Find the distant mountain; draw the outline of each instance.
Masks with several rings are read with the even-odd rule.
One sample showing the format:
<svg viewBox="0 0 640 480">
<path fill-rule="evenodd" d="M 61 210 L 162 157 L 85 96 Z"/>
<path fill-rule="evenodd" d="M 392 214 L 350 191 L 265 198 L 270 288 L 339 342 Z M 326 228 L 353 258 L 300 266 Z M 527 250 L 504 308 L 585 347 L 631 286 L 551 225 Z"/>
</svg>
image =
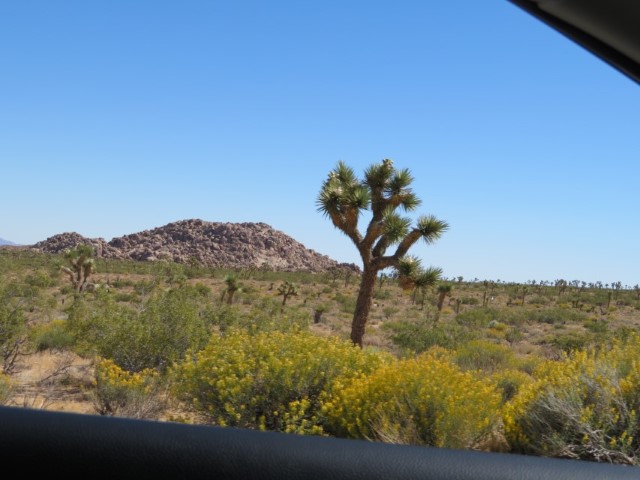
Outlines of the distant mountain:
<svg viewBox="0 0 640 480">
<path fill-rule="evenodd" d="M 31 248 L 50 253 L 58 253 L 81 244 L 88 244 L 93 246 L 98 257 L 128 259 L 147 261 L 168 260 L 185 264 L 193 262 L 210 267 L 241 268 L 256 268 L 265 267 L 271 270 L 288 271 L 303 271 L 322 272 L 334 267 L 338 267 L 358 271 L 358 267 L 353 264 L 340 264 L 328 257 L 309 249 L 289 236 L 263 223 L 231 223 L 209 222 L 197 219 L 174 222 L 154 229 L 115 238 L 108 242 L 101 238 L 91 239 L 74 232 L 56 235 L 36 244 Z"/>
<path fill-rule="evenodd" d="M 0 238 L 0 246 L 17 246 L 17 244 L 10 241 L 6 240 L 2 238 Z"/>
</svg>

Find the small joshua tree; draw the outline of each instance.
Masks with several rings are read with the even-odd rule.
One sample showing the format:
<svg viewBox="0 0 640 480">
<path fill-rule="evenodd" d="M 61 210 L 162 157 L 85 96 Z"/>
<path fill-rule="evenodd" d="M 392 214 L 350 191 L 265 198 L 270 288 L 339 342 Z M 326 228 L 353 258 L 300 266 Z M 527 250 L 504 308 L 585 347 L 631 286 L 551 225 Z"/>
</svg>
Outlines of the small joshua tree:
<svg viewBox="0 0 640 480">
<path fill-rule="evenodd" d="M 322 321 L 322 317 L 327 308 L 325 305 L 319 305 L 314 308 L 314 324 L 318 324 Z"/>
<path fill-rule="evenodd" d="M 287 281 L 286 281 L 280 285 L 277 290 L 278 294 L 283 297 L 282 306 L 284 307 L 288 298 L 291 296 L 297 296 L 298 294 L 296 285 Z"/>
<path fill-rule="evenodd" d="M 411 211 L 419 206 L 420 201 L 410 188 L 413 178 L 408 169 L 397 170 L 388 158 L 379 163 L 374 164 L 365 170 L 363 179 L 359 180 L 350 167 L 341 162 L 331 171 L 322 185 L 317 201 L 318 210 L 331 219 L 333 225 L 350 238 L 358 250 L 363 263 L 363 270 L 351 330 L 351 339 L 354 344 L 361 346 L 372 302 L 374 286 L 378 272 L 388 268 L 397 268 L 401 260 L 418 240 L 423 239 L 428 245 L 437 240 L 448 227 L 447 223 L 432 216 L 420 216 L 413 227 L 411 219 L 398 215 L 397 210 Z M 361 232 L 357 227 L 361 212 L 371 210 L 371 218 L 365 231 Z M 395 253 L 387 254 L 387 250 L 395 244 Z"/>
<path fill-rule="evenodd" d="M 88 286 L 88 280 L 91 274 L 95 272 L 95 263 L 93 257 L 94 251 L 92 247 L 88 245 L 79 245 L 75 249 L 65 251 L 65 256 L 68 266 L 62 266 L 61 270 L 68 275 L 72 284 L 74 289 L 79 293 L 83 292 Z"/>
<path fill-rule="evenodd" d="M 233 298 L 236 292 L 242 291 L 242 286 L 235 275 L 229 274 L 224 277 L 225 287 L 222 293 L 221 301 L 224 301 L 226 296 L 226 303 L 230 305 L 233 303 Z"/>
<path fill-rule="evenodd" d="M 451 294 L 452 288 L 452 284 L 441 284 L 437 286 L 438 297 L 437 304 L 437 308 L 439 312 L 442 310 L 445 298 Z"/>
</svg>

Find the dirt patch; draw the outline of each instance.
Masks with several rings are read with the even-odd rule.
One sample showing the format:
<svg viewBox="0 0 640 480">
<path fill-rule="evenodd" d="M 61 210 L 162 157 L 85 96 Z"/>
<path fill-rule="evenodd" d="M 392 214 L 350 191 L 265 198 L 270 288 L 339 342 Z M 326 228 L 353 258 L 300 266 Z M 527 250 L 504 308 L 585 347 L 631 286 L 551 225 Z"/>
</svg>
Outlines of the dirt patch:
<svg viewBox="0 0 640 480">
<path fill-rule="evenodd" d="M 20 406 L 31 408 L 82 413 L 95 413 L 90 392 L 92 388 L 93 374 L 92 361 L 81 357 L 71 352 L 58 352 L 44 351 L 22 357 L 12 378 L 14 383 L 14 391 L 7 405 Z"/>
</svg>

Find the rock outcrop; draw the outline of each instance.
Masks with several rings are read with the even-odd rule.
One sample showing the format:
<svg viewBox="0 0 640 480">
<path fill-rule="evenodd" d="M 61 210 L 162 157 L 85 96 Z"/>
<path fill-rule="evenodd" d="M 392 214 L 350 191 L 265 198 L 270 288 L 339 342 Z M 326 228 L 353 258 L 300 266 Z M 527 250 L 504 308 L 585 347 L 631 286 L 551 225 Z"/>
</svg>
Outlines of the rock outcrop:
<svg viewBox="0 0 640 480">
<path fill-rule="evenodd" d="M 93 245 L 97 257 L 127 259 L 143 261 L 169 260 L 179 263 L 189 263 L 193 262 L 210 267 L 243 268 L 264 268 L 281 271 L 303 271 L 320 272 L 335 267 L 359 270 L 355 264 L 340 264 L 328 257 L 309 249 L 289 236 L 263 223 L 230 223 L 210 222 L 195 219 L 175 222 L 161 227 L 115 238 L 108 242 L 101 238 L 90 239 L 74 232 L 55 235 L 31 247 L 47 253 L 58 253 L 81 244 Z"/>
</svg>

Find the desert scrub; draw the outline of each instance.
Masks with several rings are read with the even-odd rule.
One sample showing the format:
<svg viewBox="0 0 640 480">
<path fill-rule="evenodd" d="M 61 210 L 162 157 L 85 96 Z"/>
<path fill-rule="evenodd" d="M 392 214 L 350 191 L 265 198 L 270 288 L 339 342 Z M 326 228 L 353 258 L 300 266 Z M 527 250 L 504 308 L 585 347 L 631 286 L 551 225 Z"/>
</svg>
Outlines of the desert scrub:
<svg viewBox="0 0 640 480">
<path fill-rule="evenodd" d="M 331 393 L 335 381 L 339 378 L 344 380 L 361 376 L 376 369 L 384 360 L 384 356 L 360 350 L 347 342 L 334 338 L 320 338 L 308 332 L 259 332 L 252 335 L 246 330 L 229 330 L 225 335 L 215 335 L 204 349 L 174 368 L 177 395 L 208 417 L 211 423 L 223 426 L 246 427 L 289 432 L 318 434 L 322 432 L 322 419 L 319 414 L 321 398 Z"/>
<path fill-rule="evenodd" d="M 203 315 L 207 322 L 215 329 L 221 332 L 225 332 L 230 329 L 246 329 L 253 333 L 271 331 L 297 331 L 307 328 L 311 321 L 311 312 L 304 308 L 294 307 L 283 310 L 279 301 L 269 298 L 263 298 L 247 313 L 236 305 L 221 304 L 207 308 Z"/>
<path fill-rule="evenodd" d="M 520 390 L 523 386 L 533 382 L 533 377 L 524 371 L 517 369 L 505 369 L 494 372 L 490 377 L 491 381 L 497 386 L 502 395 L 503 404 L 510 401 Z"/>
<path fill-rule="evenodd" d="M 105 359 L 99 359 L 95 366 L 95 381 L 94 404 L 96 410 L 100 415 L 121 416 L 136 418 L 157 418 L 164 408 L 165 400 L 162 386 L 163 382 L 157 370 L 151 369 L 145 369 L 137 373 L 131 373 L 121 368 L 111 360 Z"/>
<path fill-rule="evenodd" d="M 478 332 L 460 325 L 453 323 L 435 323 L 425 320 L 405 320 L 386 323 L 383 328 L 391 333 L 391 339 L 394 344 L 402 349 L 417 353 L 421 353 L 435 346 L 446 348 L 455 348 L 459 345 L 475 338 L 478 336 Z"/>
<path fill-rule="evenodd" d="M 552 335 L 548 336 L 543 339 L 543 343 L 548 344 L 556 348 L 559 352 L 569 353 L 573 351 L 583 349 L 592 343 L 593 339 L 592 335 L 588 333 L 576 332 L 568 332 L 570 333 Z"/>
<path fill-rule="evenodd" d="M 508 346 L 501 345 L 485 340 L 473 340 L 459 347 L 456 351 L 454 358 L 454 362 L 464 370 L 482 370 L 489 373 L 514 366 L 516 362 L 515 354 Z"/>
<path fill-rule="evenodd" d="M 26 319 L 24 311 L 25 307 L 29 304 L 29 300 L 24 296 L 29 295 L 30 287 L 26 288 L 22 285 L 15 283 L 10 283 L 6 285 L 0 285 L 0 373 L 10 373 L 14 370 L 16 361 L 25 346 L 27 338 L 27 334 Z"/>
<path fill-rule="evenodd" d="M 476 308 L 465 311 L 456 316 L 456 321 L 459 325 L 471 327 L 486 327 L 493 321 L 500 322 L 503 316 L 500 311 L 490 308 Z"/>
<path fill-rule="evenodd" d="M 549 308 L 547 309 L 535 310 L 528 313 L 528 321 L 534 323 L 560 324 L 573 323 L 582 323 L 589 319 L 587 314 L 583 312 L 572 310 L 568 310 L 561 308 Z"/>
<path fill-rule="evenodd" d="M 94 298 L 76 298 L 68 313 L 67 325 L 79 352 L 83 354 L 97 354 L 102 357 L 112 359 L 117 365 L 130 372 L 138 372 L 152 367 L 164 371 L 174 362 L 183 358 L 187 350 L 203 348 L 209 338 L 210 329 L 203 315 L 198 293 L 189 285 L 166 290 L 156 290 L 136 309 L 115 302 L 114 295 L 104 292 L 98 292 Z"/>
<path fill-rule="evenodd" d="M 606 462 L 637 464 L 640 451 L 640 423 L 638 417 L 640 409 L 640 337 L 634 335 L 624 343 L 615 342 L 611 348 L 596 350 L 576 351 L 559 361 L 546 361 L 534 371 L 535 381 L 522 387 L 512 401 L 507 404 L 504 410 L 505 433 L 513 451 L 538 455 L 576 458 Z"/>
<path fill-rule="evenodd" d="M 6 403 L 10 396 L 12 391 L 12 385 L 10 377 L 1 373 L 0 374 L 0 406 Z"/>
<path fill-rule="evenodd" d="M 489 438 L 499 424 L 501 397 L 500 392 L 490 383 L 469 372 L 465 372 L 452 362 L 450 353 L 442 349 L 433 349 L 415 358 L 398 361 L 382 367 L 368 376 L 361 376 L 335 387 L 333 397 L 324 403 L 323 410 L 328 419 L 328 431 L 339 436 L 400 443 L 455 448 L 473 448 Z"/>
<path fill-rule="evenodd" d="M 29 338 L 36 351 L 39 352 L 46 350 L 61 350 L 70 349 L 74 343 L 74 339 L 67 326 L 65 320 L 54 320 L 48 323 L 38 325 L 31 327 L 29 334 Z"/>
</svg>

